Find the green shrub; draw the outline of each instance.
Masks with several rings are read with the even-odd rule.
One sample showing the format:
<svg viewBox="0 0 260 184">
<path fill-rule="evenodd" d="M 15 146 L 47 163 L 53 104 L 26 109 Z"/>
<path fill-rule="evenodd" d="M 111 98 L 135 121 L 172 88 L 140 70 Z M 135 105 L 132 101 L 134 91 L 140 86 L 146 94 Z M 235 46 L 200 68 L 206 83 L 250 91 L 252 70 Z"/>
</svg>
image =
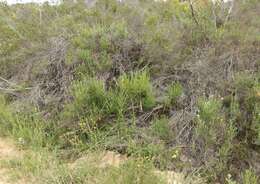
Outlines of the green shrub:
<svg viewBox="0 0 260 184">
<path fill-rule="evenodd" d="M 87 76 L 95 77 L 98 73 L 109 71 L 109 70 L 111 67 L 112 63 L 110 55 L 106 52 L 104 51 L 100 51 L 99 55 L 93 56 L 96 55 L 89 50 L 85 49 L 81 49 L 78 54 L 79 59 L 83 62 L 82 63 L 81 65 L 77 67 L 77 73 L 79 78 L 83 78 Z"/>
<path fill-rule="evenodd" d="M 167 105 L 176 104 L 176 103 L 178 99 L 182 94 L 183 93 L 183 89 L 180 83 L 175 83 L 171 84 L 170 86 L 168 86 L 166 94 L 166 102 L 165 102 Z"/>
<path fill-rule="evenodd" d="M 151 129 L 152 134 L 153 134 L 166 141 L 170 141 L 173 137 L 173 131 L 172 133 L 171 128 L 169 124 L 169 120 L 166 118 L 160 118 L 162 119 L 157 119 L 152 122 Z"/>
<path fill-rule="evenodd" d="M 67 105 L 63 114 L 67 117 L 74 118 L 81 118 L 81 117 L 89 119 L 93 115 L 92 120 L 96 119 L 97 121 L 101 119 L 110 115 L 114 114 L 117 116 L 114 118 L 121 118 L 126 113 L 128 108 L 131 108 L 136 106 L 145 109 L 153 107 L 155 104 L 155 98 L 152 90 L 152 86 L 149 80 L 148 74 L 145 72 L 138 72 L 130 75 L 129 76 L 125 74 L 118 78 L 118 82 L 115 87 L 107 90 L 105 89 L 105 85 L 103 81 L 94 79 L 83 79 L 74 83 L 72 87 L 72 93 L 73 99 L 72 103 Z"/>
<path fill-rule="evenodd" d="M 76 36 L 73 40 L 75 47 L 81 49 L 87 49 L 96 54 L 99 52 L 103 52 L 110 53 L 114 52 L 118 48 L 114 48 L 115 41 L 119 41 L 127 38 L 128 34 L 126 22 L 122 20 L 117 20 L 110 24 L 98 24 L 94 26 L 96 27 L 91 27 L 85 28 L 79 31 L 79 35 Z"/>
<path fill-rule="evenodd" d="M 105 87 L 103 81 L 98 80 L 94 79 L 84 79 L 81 81 L 76 81 L 72 87 L 72 94 L 74 99 L 73 100 L 72 104 L 68 104 L 67 108 L 65 110 L 65 116 L 75 118 L 83 117 L 93 112 L 101 113 L 105 111 L 106 109 L 107 99 L 107 95 L 105 89 Z"/>
<path fill-rule="evenodd" d="M 256 137 L 254 141 L 254 144 L 259 145 L 260 145 L 260 109 L 259 105 L 256 109 L 253 119 L 252 129 L 255 131 L 256 131 Z"/>
<path fill-rule="evenodd" d="M 216 154 L 217 158 L 216 160 L 208 160 L 208 165 L 212 165 L 208 168 L 206 168 L 209 178 L 216 179 L 218 175 L 223 175 L 228 172 L 228 164 L 231 158 L 232 153 L 235 149 L 234 141 L 238 133 L 236 125 L 236 117 L 233 117 L 233 115 L 236 115 L 239 110 L 236 101 L 232 101 L 230 106 L 230 110 L 228 114 L 229 118 L 226 119 L 224 112 L 220 111 L 222 106 L 221 101 L 215 98 L 212 98 L 207 100 L 204 99 L 200 100 L 198 105 L 199 109 L 196 128 L 195 129 L 195 133 L 198 137 L 197 136 L 198 140 L 202 140 L 202 147 L 205 152 L 210 149 L 214 149 Z M 230 178 L 226 178 L 227 182 L 231 183 L 234 181 Z"/>
<path fill-rule="evenodd" d="M 119 117 L 123 115 L 124 115 L 127 110 L 127 99 L 125 95 L 117 91 L 111 90 L 108 93 L 108 105 L 107 109 L 109 114 L 115 114 Z"/>
<path fill-rule="evenodd" d="M 258 92 L 259 94 L 259 77 L 252 75 L 244 74 L 240 74 L 242 75 L 237 76 L 234 84 L 235 88 L 236 96 L 236 100 L 238 101 L 240 113 L 237 113 L 237 125 L 240 130 L 240 132 L 243 132 L 246 136 L 245 138 L 247 139 L 248 143 L 253 144 L 258 144 L 258 136 L 259 132 L 258 132 L 260 124 L 259 123 L 259 115 L 260 109 L 259 111 L 260 98 Z"/>
<path fill-rule="evenodd" d="M 222 137 L 219 138 L 222 139 L 221 144 L 217 152 L 218 158 L 218 159 L 215 163 L 213 173 L 219 174 L 223 174 L 228 172 L 228 168 L 227 167 L 232 155 L 232 153 L 235 149 L 234 142 L 235 138 L 237 135 L 237 130 L 233 123 L 231 122 L 229 122 L 229 124 L 223 127 L 223 133 Z M 220 136 L 220 133 L 219 134 Z M 217 144 L 216 145 L 217 147 Z"/>
<path fill-rule="evenodd" d="M 81 102 L 89 106 L 89 108 L 91 108 L 95 106 L 98 108 L 102 109 L 106 103 L 105 104 L 106 98 L 106 92 L 104 87 L 104 83 L 101 81 L 93 79 L 91 79 L 84 85 L 86 85 L 86 89 L 81 85 L 73 89 L 80 90 L 81 86 L 83 90 L 79 94 L 75 94 L 76 99 L 80 99 L 80 97 L 82 97 Z M 85 96 L 81 93 L 85 90 Z"/>
<path fill-rule="evenodd" d="M 113 89 L 105 90 L 105 85 L 103 81 L 94 79 L 84 79 L 80 81 L 74 83 L 72 89 L 72 93 L 74 100 L 72 104 L 68 106 L 68 114 L 70 110 L 72 114 L 81 116 L 94 109 L 104 113 L 123 113 L 123 109 L 128 105 L 141 105 L 141 107 L 148 108 L 152 107 L 155 103 L 154 96 L 152 90 L 152 86 L 149 80 L 149 78 L 146 72 L 140 73 L 138 72 L 129 76 L 125 74 L 118 79 L 118 85 Z"/>
<path fill-rule="evenodd" d="M 165 149 L 164 145 L 159 143 L 152 143 L 146 142 L 140 143 L 134 140 L 131 140 L 128 144 L 127 150 L 127 154 L 138 157 L 148 158 L 149 159 L 154 159 L 158 157 Z"/>
<path fill-rule="evenodd" d="M 258 177 L 256 175 L 252 170 L 248 169 L 249 170 L 245 170 L 243 173 L 243 174 L 242 178 L 243 184 L 257 184 L 259 181 Z"/>
<path fill-rule="evenodd" d="M 118 88 L 121 93 L 126 97 L 128 104 L 134 106 L 138 106 L 141 108 L 147 109 L 152 108 L 155 104 L 155 97 L 153 91 L 152 85 L 150 81 L 150 78 L 146 71 L 142 72 L 131 73 L 130 75 L 123 74 L 119 79 L 118 82 Z"/>
<path fill-rule="evenodd" d="M 0 128 L 1 134 L 5 134 L 12 129 L 12 122 L 16 121 L 15 120 L 15 119 L 12 112 L 11 111 L 10 107 L 8 107 L 7 103 L 4 96 L 0 95 L 0 122 L 1 130 Z"/>
<path fill-rule="evenodd" d="M 195 131 L 198 136 L 203 139 L 203 140 L 207 146 L 211 145 L 216 143 L 219 131 L 219 130 L 223 128 L 225 121 L 224 123 L 223 115 L 220 114 L 221 102 L 215 99 L 211 99 L 207 100 L 203 99 L 205 100 L 200 100 L 198 105 L 199 109 L 196 128 Z"/>
<path fill-rule="evenodd" d="M 201 99 L 200 101 L 199 99 L 198 108 L 199 108 L 198 111 L 199 111 L 198 114 L 199 118 L 204 121 L 207 122 L 215 121 L 219 116 L 219 114 L 221 107 L 221 102 L 219 100 L 215 99 L 208 99 L 210 100 Z"/>
<path fill-rule="evenodd" d="M 26 112 L 14 112 L 12 111 L 10 106 L 6 103 L 4 97 L 0 96 L 0 126 L 1 134 L 10 136 L 15 138 L 22 146 L 41 147 L 49 146 L 53 145 L 54 141 L 54 135 L 53 135 L 55 131 L 51 132 L 47 132 L 49 128 L 50 130 L 53 124 L 51 122 L 47 122 L 43 120 L 42 119 L 37 113 L 36 111 Z"/>
<path fill-rule="evenodd" d="M 77 51 L 80 53 L 78 53 L 80 61 L 81 60 L 84 61 L 85 64 L 86 62 L 89 67 L 89 70 L 93 69 L 90 67 L 95 64 L 92 62 L 94 62 L 91 55 L 91 51 L 86 49 L 82 49 L 82 50 Z"/>
</svg>

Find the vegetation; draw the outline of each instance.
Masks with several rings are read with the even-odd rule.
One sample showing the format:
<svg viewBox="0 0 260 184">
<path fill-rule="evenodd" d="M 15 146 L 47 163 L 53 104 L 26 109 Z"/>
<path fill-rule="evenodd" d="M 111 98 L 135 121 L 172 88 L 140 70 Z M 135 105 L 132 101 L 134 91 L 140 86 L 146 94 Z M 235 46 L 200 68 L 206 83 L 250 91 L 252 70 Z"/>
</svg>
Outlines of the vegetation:
<svg viewBox="0 0 260 184">
<path fill-rule="evenodd" d="M 11 137 L 24 152 L 24 157 L 10 160 L 0 160 L 0 167 L 10 168 L 13 172 L 13 179 L 26 178 L 29 183 L 96 183 L 100 184 L 121 183 L 131 184 L 168 183 L 169 178 L 157 173 L 181 173 L 181 183 L 200 183 L 255 184 L 259 183 L 260 145 L 260 52 L 259 21 L 260 3 L 256 0 L 239 0 L 227 3 L 207 1 L 190 1 L 180 2 L 176 0 L 160 1 L 133 1 L 99 0 L 90 5 L 82 1 L 65 1 L 58 6 L 29 4 L 8 6 L 5 2 L 0 4 L 0 137 Z M 118 166 L 101 167 L 103 159 L 101 153 L 112 151 L 128 158 Z"/>
</svg>

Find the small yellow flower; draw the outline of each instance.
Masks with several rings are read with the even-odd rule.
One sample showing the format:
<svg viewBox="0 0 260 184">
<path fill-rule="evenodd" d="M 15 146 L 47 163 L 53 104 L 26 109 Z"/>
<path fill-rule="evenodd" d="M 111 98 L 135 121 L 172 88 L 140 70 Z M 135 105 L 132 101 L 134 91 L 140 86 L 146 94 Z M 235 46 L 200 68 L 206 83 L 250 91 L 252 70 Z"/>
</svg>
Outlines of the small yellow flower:
<svg viewBox="0 0 260 184">
<path fill-rule="evenodd" d="M 178 158 L 177 157 L 177 154 L 173 154 L 172 157 L 174 159 Z"/>
</svg>

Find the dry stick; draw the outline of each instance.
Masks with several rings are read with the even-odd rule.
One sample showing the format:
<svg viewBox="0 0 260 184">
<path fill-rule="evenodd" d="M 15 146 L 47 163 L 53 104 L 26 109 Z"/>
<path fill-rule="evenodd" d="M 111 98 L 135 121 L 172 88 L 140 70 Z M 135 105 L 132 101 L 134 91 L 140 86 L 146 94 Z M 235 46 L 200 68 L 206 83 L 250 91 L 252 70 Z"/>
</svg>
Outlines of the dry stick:
<svg viewBox="0 0 260 184">
<path fill-rule="evenodd" d="M 163 108 L 165 106 L 162 105 L 160 105 L 156 107 L 151 110 L 150 112 L 146 113 L 139 118 L 140 121 L 146 121 L 154 112 Z"/>
<path fill-rule="evenodd" d="M 2 92 L 7 93 L 14 94 L 14 92 L 18 91 L 14 89 L 4 88 L 0 87 L 0 91 L 4 91 Z"/>
<path fill-rule="evenodd" d="M 13 87 L 20 88 L 25 90 L 29 90 L 33 88 L 29 87 L 31 88 L 24 88 L 12 82 L 11 82 L 4 78 L 0 76 L 0 80 L 1 80 L 5 82 L 11 86 Z M 0 90 L 11 91 L 18 91 L 21 89 L 16 89 L 12 88 L 14 89 L 0 87 Z"/>
<path fill-rule="evenodd" d="M 42 11 L 40 7 L 39 9 L 39 21 L 40 27 L 42 24 Z"/>
<path fill-rule="evenodd" d="M 15 94 L 16 91 L 12 89 L 8 89 L 0 87 L 0 92 L 7 94 L 10 94 L 15 96 L 19 96 L 16 92 Z"/>
<path fill-rule="evenodd" d="M 18 91 L 16 89 L 4 88 L 0 87 L 0 90 L 7 91 L 12 91 L 10 92 L 14 91 Z"/>
<path fill-rule="evenodd" d="M 232 1 L 232 3 L 229 9 L 228 14 L 225 19 L 224 21 L 224 25 L 225 25 L 229 18 L 232 12 L 234 4 L 234 1 Z"/>
<path fill-rule="evenodd" d="M 13 92 L 17 92 L 21 91 L 21 89 L 5 88 L 1 87 L 0 86 L 0 90 L 3 91 L 12 93 Z M 22 88 L 22 90 L 28 90 L 33 89 L 31 88 Z"/>
<path fill-rule="evenodd" d="M 193 7 L 192 2 L 193 1 L 189 0 L 189 3 L 191 11 L 192 16 L 196 24 L 199 26 L 199 23 L 195 15 L 195 12 Z"/>
<path fill-rule="evenodd" d="M 213 15 L 214 17 L 214 23 L 215 25 L 214 24 L 216 30 L 217 28 L 217 16 L 215 11 L 216 9 L 215 4 L 211 6 Z"/>
<path fill-rule="evenodd" d="M 5 82 L 11 85 L 16 85 L 16 84 L 11 82 L 6 79 L 4 79 L 4 78 L 0 76 L 0 79 Z"/>
</svg>

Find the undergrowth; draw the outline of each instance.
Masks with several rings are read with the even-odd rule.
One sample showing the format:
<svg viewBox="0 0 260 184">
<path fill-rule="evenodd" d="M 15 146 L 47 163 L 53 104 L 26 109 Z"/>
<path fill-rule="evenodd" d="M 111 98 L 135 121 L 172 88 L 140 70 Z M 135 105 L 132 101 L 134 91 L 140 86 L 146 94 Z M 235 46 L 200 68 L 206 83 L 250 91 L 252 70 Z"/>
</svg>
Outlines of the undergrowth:
<svg viewBox="0 0 260 184">
<path fill-rule="evenodd" d="M 237 1 L 225 3 L 221 1 L 214 3 L 210 1 L 183 2 L 175 1 L 132 1 L 100 0 L 90 6 L 81 1 L 77 2 L 65 1 L 58 6 L 28 4 L 9 6 L 0 2 L 0 136 L 11 136 L 22 149 L 29 151 L 23 159 L 3 164 L 15 170 L 18 177 L 26 176 L 38 179 L 39 183 L 141 183 L 164 183 L 159 176 L 153 173 L 154 169 L 182 172 L 190 179 L 192 174 L 197 179 L 202 177 L 203 183 L 254 184 L 259 183 L 260 128 L 259 41 L 259 13 L 260 5 L 257 0 Z M 114 151 L 129 157 L 130 161 L 117 168 L 99 169 L 96 162 L 81 165 L 74 170 L 68 167 L 68 162 L 89 152 L 97 153 L 106 150 Z"/>
</svg>

